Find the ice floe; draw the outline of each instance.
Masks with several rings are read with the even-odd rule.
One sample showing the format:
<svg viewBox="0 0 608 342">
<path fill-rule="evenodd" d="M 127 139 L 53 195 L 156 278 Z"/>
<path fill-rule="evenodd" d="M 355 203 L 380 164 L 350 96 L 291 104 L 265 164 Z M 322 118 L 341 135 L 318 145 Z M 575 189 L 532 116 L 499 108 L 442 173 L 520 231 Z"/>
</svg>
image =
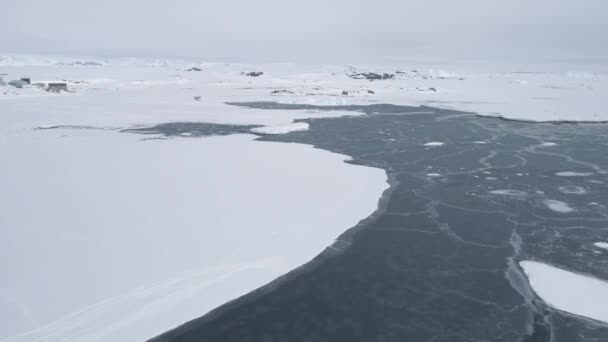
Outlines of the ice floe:
<svg viewBox="0 0 608 342">
<path fill-rule="evenodd" d="M 425 143 L 424 146 L 429 147 L 440 147 L 445 145 L 445 143 L 443 142 L 427 142 L 429 143 Z"/>
<path fill-rule="evenodd" d="M 608 282 L 599 279 L 569 271 L 540 262 L 534 261 L 522 261 L 520 264 L 528 278 L 531 285 L 536 294 L 551 306 L 559 310 L 608 323 L 608 306 L 604 299 L 608 297 Z"/>
<path fill-rule="evenodd" d="M 250 129 L 253 133 L 266 134 L 285 134 L 290 132 L 301 131 L 305 131 L 309 129 L 309 124 L 304 122 L 297 122 L 289 124 L 270 126 L 258 127 Z"/>
<path fill-rule="evenodd" d="M 556 200 L 552 200 L 548 199 L 547 200 L 543 200 L 543 204 L 549 209 L 556 212 L 561 213 L 569 213 L 574 211 L 574 208 L 573 208 L 568 204 L 564 202 Z"/>
<path fill-rule="evenodd" d="M 580 186 L 571 185 L 567 185 L 565 186 L 561 186 L 558 188 L 561 193 L 568 194 L 582 195 L 587 193 L 589 191 L 585 188 Z"/>
<path fill-rule="evenodd" d="M 567 171 L 563 171 L 561 172 L 557 172 L 556 174 L 557 176 L 568 177 L 587 177 L 593 175 L 593 173 L 589 172 L 585 172 Z"/>
<path fill-rule="evenodd" d="M 527 194 L 526 192 L 518 190 L 493 190 L 489 192 L 492 194 L 498 195 L 517 196 L 526 196 Z"/>
</svg>

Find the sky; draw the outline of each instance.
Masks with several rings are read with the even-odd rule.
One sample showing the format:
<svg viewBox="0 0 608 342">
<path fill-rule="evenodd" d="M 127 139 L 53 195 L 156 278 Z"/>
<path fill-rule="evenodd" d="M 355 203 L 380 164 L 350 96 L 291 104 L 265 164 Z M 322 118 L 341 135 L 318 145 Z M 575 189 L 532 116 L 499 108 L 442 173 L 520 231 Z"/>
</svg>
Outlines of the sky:
<svg viewBox="0 0 608 342">
<path fill-rule="evenodd" d="M 0 51 L 16 53 L 77 54 L 100 56 L 192 57 L 241 60 L 260 59 L 285 61 L 298 60 L 369 60 L 448 57 L 453 58 L 605 58 L 608 54 L 608 40 L 603 37 L 608 30 L 608 2 L 600 0 L 311 0 L 304 1 L 276 0 L 72 0 L 0 0 L 2 27 L 0 34 Z"/>
</svg>

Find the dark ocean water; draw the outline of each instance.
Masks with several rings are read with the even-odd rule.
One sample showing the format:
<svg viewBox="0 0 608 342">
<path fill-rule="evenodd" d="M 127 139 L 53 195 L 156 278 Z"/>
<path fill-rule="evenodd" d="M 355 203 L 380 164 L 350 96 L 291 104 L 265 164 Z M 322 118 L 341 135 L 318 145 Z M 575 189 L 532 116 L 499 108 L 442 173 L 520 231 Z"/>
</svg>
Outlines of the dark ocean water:
<svg viewBox="0 0 608 342">
<path fill-rule="evenodd" d="M 235 105 L 281 111 L 302 109 L 363 111 L 366 116 L 302 120 L 311 124 L 308 131 L 259 137 L 265 141 L 302 143 L 354 157 L 351 163 L 382 168 L 387 171 L 392 186 L 384 195 L 376 212 L 342 235 L 334 244 L 308 264 L 261 288 L 159 337 L 155 341 L 193 342 L 198 341 L 231 342 L 325 341 L 340 342 L 365 341 L 508 341 L 547 342 L 608 341 L 608 325 L 562 313 L 549 307 L 533 293 L 518 263 L 522 260 L 539 260 L 556 266 L 608 280 L 608 251 L 593 247 L 594 242 L 608 240 L 608 125 L 534 124 L 479 117 L 472 114 L 431 108 L 387 105 L 321 107 L 270 103 L 241 103 Z M 192 133 L 192 137 L 246 132 L 250 127 L 193 123 L 169 123 L 139 131 L 170 136 Z M 544 200 L 557 200 L 567 203 L 575 210 L 567 214 L 548 210 Z M 585 177 L 563 177 L 555 174 L 564 171 L 590 173 Z M 494 190 L 516 190 L 515 195 L 495 194 Z M 444 142 L 441 147 L 425 147 L 427 142 Z M 584 194 L 567 193 L 567 189 L 584 190 Z M 542 142 L 553 142 L 556 146 L 542 146 Z"/>
</svg>

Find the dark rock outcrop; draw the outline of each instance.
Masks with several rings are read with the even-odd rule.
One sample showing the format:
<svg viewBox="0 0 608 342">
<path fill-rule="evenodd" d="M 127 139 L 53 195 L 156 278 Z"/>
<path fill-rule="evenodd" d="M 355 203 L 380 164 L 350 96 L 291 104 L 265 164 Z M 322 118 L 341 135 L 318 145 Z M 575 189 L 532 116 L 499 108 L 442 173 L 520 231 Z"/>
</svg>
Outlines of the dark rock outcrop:
<svg viewBox="0 0 608 342">
<path fill-rule="evenodd" d="M 371 81 L 378 80 L 383 80 L 394 79 L 394 74 L 385 73 L 381 74 L 370 72 L 365 72 L 361 73 L 354 73 L 348 74 L 349 77 L 355 79 L 366 79 Z"/>
</svg>

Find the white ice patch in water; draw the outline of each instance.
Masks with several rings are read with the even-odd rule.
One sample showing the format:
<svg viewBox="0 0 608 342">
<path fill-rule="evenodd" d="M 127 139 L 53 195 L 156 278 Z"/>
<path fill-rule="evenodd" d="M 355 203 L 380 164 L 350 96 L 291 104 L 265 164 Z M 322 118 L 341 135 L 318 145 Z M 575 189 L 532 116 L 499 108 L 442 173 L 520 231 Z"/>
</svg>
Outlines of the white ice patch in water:
<svg viewBox="0 0 608 342">
<path fill-rule="evenodd" d="M 427 142 L 429 143 L 425 143 L 424 146 L 431 147 L 438 147 L 443 146 L 446 144 L 443 142 Z"/>
<path fill-rule="evenodd" d="M 439 177 L 441 177 L 441 174 L 435 173 L 429 173 L 425 176 L 432 178 Z"/>
<path fill-rule="evenodd" d="M 574 211 L 574 209 L 564 202 L 556 200 L 543 200 L 543 202 L 547 207 L 549 209 L 556 212 L 563 213 L 569 213 L 573 211 Z"/>
<path fill-rule="evenodd" d="M 518 190 L 493 190 L 489 192 L 492 194 L 498 195 L 517 196 L 526 196 L 527 194 L 528 193 Z"/>
<path fill-rule="evenodd" d="M 585 177 L 590 176 L 594 173 L 586 172 L 582 172 L 566 171 L 562 171 L 564 172 L 560 172 L 556 173 L 557 176 L 570 177 Z"/>
<path fill-rule="evenodd" d="M 568 185 L 564 186 L 561 186 L 558 188 L 562 193 L 567 194 L 572 194 L 579 195 L 586 194 L 588 190 L 580 186 Z"/>
<path fill-rule="evenodd" d="M 552 142 L 545 142 L 541 144 L 540 145 L 540 146 L 545 147 L 550 147 L 557 146 L 557 144 Z"/>
<path fill-rule="evenodd" d="M 309 124 L 302 122 L 293 123 L 284 125 L 279 125 L 259 127 L 251 129 L 252 133 L 267 134 L 285 134 L 290 132 L 301 131 L 305 131 L 309 129 Z"/>
<path fill-rule="evenodd" d="M 596 242 L 594 245 L 599 248 L 605 249 L 608 250 L 608 242 Z"/>
<path fill-rule="evenodd" d="M 483 141 L 476 141 L 473 143 L 478 144 L 487 144 L 487 142 Z"/>
<path fill-rule="evenodd" d="M 601 321 L 608 322 L 608 306 L 603 299 L 608 297 L 608 282 L 587 276 L 564 270 L 544 263 L 533 261 L 522 261 L 520 264 L 528 278 L 531 286 L 537 295 L 543 299 L 546 303 L 559 310 Z"/>
</svg>

